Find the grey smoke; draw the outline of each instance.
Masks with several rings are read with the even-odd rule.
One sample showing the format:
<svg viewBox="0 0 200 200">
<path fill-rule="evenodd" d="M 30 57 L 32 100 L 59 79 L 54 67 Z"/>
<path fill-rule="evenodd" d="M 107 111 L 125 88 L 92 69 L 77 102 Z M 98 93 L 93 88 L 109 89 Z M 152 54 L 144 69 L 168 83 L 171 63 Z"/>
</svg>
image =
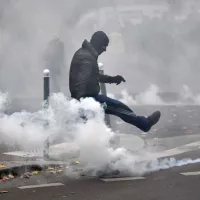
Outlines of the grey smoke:
<svg viewBox="0 0 200 200">
<path fill-rule="evenodd" d="M 95 30 L 101 29 L 108 33 L 111 43 L 106 53 L 98 59 L 105 64 L 105 73 L 111 75 L 122 74 L 128 82 L 119 86 L 113 85 L 107 85 L 108 92 L 116 95 L 120 90 L 129 91 L 123 95 L 133 104 L 160 104 L 164 102 L 157 96 L 157 88 L 162 92 L 179 92 L 185 84 L 185 89 L 182 93 L 185 100 L 196 99 L 199 103 L 199 68 L 200 60 L 199 56 L 200 46 L 199 34 L 200 30 L 199 15 L 199 3 L 195 1 L 182 1 L 178 0 L 172 1 L 131 1 L 104 1 L 100 4 L 93 0 L 84 1 L 54 0 L 5 0 L 0 1 L 0 88 L 3 93 L 7 91 L 15 108 L 16 98 L 20 104 L 19 111 L 11 115 L 3 115 L 0 120 L 1 128 L 1 141 L 8 145 L 17 143 L 22 149 L 35 148 L 41 148 L 47 136 L 51 136 L 53 141 L 64 137 L 64 141 L 74 140 L 81 148 L 82 152 L 81 162 L 86 163 L 90 162 L 97 166 L 110 162 L 115 158 L 119 158 L 118 166 L 126 169 L 141 158 L 133 157 L 128 154 L 122 154 L 127 150 L 121 149 L 115 151 L 108 146 L 109 140 L 115 133 L 108 129 L 103 122 L 102 112 L 98 105 L 85 100 L 81 105 L 67 99 L 69 95 L 68 86 L 68 71 L 72 55 L 80 46 L 84 38 L 88 39 Z M 46 66 L 44 55 L 48 48 L 49 42 L 58 37 L 64 45 L 64 61 L 61 79 L 61 92 L 65 94 L 56 94 L 51 103 L 51 108 L 46 113 L 41 108 L 43 92 L 42 88 L 42 71 Z M 90 120 L 88 124 L 75 123 L 79 107 L 97 110 L 96 118 Z M 170 160 L 162 163 L 156 160 L 148 170 L 154 170 L 177 166 L 183 163 L 193 163 L 193 160 L 179 161 Z M 42 122 L 48 119 L 51 123 L 49 128 L 45 129 Z M 33 108 L 34 112 L 20 111 L 20 110 Z M 132 93 L 139 93 L 136 99 L 131 97 Z M 132 7 L 132 13 L 126 11 Z M 147 169 L 145 164 L 142 173 Z M 6 105 L 2 105 L 3 111 Z M 155 12 L 150 9 L 153 8 Z"/>
<path fill-rule="evenodd" d="M 105 31 L 109 36 L 111 41 L 110 46 L 107 52 L 99 58 L 105 65 L 105 72 L 112 75 L 121 74 L 126 78 L 127 82 L 119 86 L 111 85 L 107 86 L 109 92 L 117 94 L 119 90 L 127 89 L 131 93 L 146 91 L 150 84 L 154 84 L 158 86 L 161 92 L 176 92 L 181 90 L 183 84 L 187 85 L 193 92 L 198 93 L 199 51 L 199 3 L 196 1 L 156 1 L 103 1 L 99 3 L 89 0 L 82 3 L 82 1 L 46 0 L 39 1 L 21 0 L 16 1 L 8 0 L 0 2 L 0 68 L 1 72 L 0 79 L 0 87 L 3 92 L 6 91 L 12 96 L 14 102 L 19 99 L 21 100 L 20 108 L 26 107 L 29 108 L 39 109 L 42 98 L 42 71 L 45 67 L 44 55 L 49 43 L 55 38 L 59 38 L 64 46 L 64 61 L 61 72 L 61 91 L 69 96 L 68 85 L 68 77 L 69 65 L 73 54 L 80 46 L 84 38 L 89 39 L 93 32 L 100 29 Z M 127 9 L 132 9 L 132 14 L 129 13 Z M 25 103 L 30 100 L 29 104 Z"/>
</svg>

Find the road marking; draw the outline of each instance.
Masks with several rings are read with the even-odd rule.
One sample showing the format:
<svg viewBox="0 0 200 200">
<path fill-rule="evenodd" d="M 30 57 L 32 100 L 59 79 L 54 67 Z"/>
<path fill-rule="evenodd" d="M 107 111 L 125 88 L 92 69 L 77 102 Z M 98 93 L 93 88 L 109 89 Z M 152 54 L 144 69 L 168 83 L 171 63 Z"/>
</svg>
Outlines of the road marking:
<svg viewBox="0 0 200 200">
<path fill-rule="evenodd" d="M 125 177 L 123 178 L 114 178 L 100 179 L 101 180 L 105 182 L 110 182 L 123 181 L 127 181 L 140 180 L 147 179 L 144 177 Z"/>
<path fill-rule="evenodd" d="M 196 150 L 200 148 L 200 141 L 191 143 L 175 148 L 164 151 L 165 152 L 158 153 L 159 156 L 157 157 L 165 157 L 172 156 L 185 153 L 191 151 Z"/>
<path fill-rule="evenodd" d="M 49 187 L 62 186 L 65 184 L 59 183 L 48 183 L 50 184 L 45 184 L 35 185 L 31 185 L 18 187 L 18 189 L 29 189 L 36 188 Z"/>
<path fill-rule="evenodd" d="M 200 171 L 195 171 L 197 172 L 189 172 L 179 173 L 182 175 L 187 176 L 191 176 L 200 175 Z"/>
<path fill-rule="evenodd" d="M 78 146 L 74 143 L 60 143 L 62 144 L 52 145 L 49 148 L 49 157 L 52 159 L 57 159 L 61 157 L 65 157 L 67 159 L 76 158 L 80 156 L 80 150 Z M 29 151 L 19 151 L 9 152 L 5 152 L 2 154 L 8 155 L 21 157 L 30 158 L 38 157 L 39 158 L 43 158 L 43 149 L 33 149 Z"/>
<path fill-rule="evenodd" d="M 33 152 L 19 151 L 16 151 L 12 152 L 5 152 L 2 154 L 7 155 L 22 157 L 32 158 L 33 157 L 42 157 L 43 155 L 42 151 L 40 152 Z"/>
</svg>

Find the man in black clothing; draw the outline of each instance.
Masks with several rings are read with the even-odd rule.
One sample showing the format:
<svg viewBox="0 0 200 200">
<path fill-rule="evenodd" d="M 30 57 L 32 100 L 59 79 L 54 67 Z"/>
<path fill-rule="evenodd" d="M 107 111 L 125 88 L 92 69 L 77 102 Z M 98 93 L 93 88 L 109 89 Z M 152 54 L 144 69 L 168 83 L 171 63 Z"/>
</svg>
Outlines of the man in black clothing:
<svg viewBox="0 0 200 200">
<path fill-rule="evenodd" d="M 117 100 L 108 97 L 104 95 L 99 94 L 100 90 L 100 86 L 99 83 L 114 83 L 118 85 L 122 82 L 125 82 L 125 79 L 121 75 L 114 76 L 102 75 L 99 73 L 99 69 L 97 59 L 98 61 L 98 56 L 102 54 L 106 49 L 109 43 L 109 39 L 107 35 L 102 31 L 96 31 L 92 36 L 90 42 L 84 39 L 82 46 L 79 50 L 75 52 L 71 62 L 69 78 L 69 85 L 72 98 L 79 100 L 82 98 L 91 97 L 102 104 L 106 103 L 105 112 L 107 114 L 115 115 L 119 117 L 126 122 L 135 126 L 145 132 L 148 132 L 154 124 L 155 124 L 159 121 L 161 114 L 159 110 L 147 117 L 142 116 L 138 116 L 127 106 L 121 102 Z"/>
</svg>

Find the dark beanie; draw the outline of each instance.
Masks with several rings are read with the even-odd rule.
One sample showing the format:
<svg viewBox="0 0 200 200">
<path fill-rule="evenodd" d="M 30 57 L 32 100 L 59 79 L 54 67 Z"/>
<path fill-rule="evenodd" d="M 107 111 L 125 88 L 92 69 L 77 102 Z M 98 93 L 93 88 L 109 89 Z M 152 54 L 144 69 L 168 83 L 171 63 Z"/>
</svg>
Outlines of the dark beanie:
<svg viewBox="0 0 200 200">
<path fill-rule="evenodd" d="M 94 33 L 91 38 L 90 42 L 92 45 L 97 51 L 103 47 L 101 46 L 108 46 L 109 42 L 109 39 L 107 35 L 102 31 L 98 31 Z"/>
</svg>

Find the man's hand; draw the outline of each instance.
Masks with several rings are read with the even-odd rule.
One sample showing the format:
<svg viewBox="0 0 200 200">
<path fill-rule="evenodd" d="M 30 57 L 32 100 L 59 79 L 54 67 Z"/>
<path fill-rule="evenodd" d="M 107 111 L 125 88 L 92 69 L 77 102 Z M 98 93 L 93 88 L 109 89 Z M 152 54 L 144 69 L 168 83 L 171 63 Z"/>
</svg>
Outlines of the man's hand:
<svg viewBox="0 0 200 200">
<path fill-rule="evenodd" d="M 124 78 L 122 76 L 118 75 L 114 77 L 113 78 L 113 83 L 116 83 L 118 85 L 122 82 L 126 82 Z"/>
</svg>

